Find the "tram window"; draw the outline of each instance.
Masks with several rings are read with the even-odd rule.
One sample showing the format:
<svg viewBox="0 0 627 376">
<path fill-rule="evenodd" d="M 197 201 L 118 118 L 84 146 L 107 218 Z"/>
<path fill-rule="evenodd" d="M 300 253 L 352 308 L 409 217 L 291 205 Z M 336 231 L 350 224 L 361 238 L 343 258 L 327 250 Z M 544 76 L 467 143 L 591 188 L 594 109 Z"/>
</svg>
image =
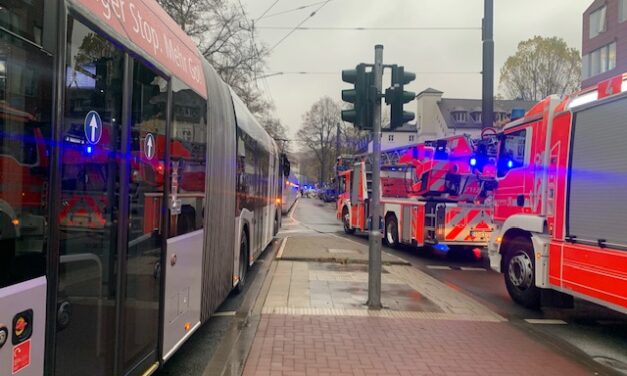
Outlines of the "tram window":
<svg viewBox="0 0 627 376">
<path fill-rule="evenodd" d="M 48 206 L 47 189 L 49 185 L 49 142 L 51 122 L 52 60 L 40 51 L 4 33 L 0 32 L 0 109 L 0 202 L 4 202 L 0 207 L 0 288 L 43 275 L 45 271 L 45 261 L 46 231 L 48 220 Z"/>
<path fill-rule="evenodd" d="M 172 106 L 173 111 L 172 128 L 172 138 L 170 146 L 171 164 L 171 200 L 176 200 L 181 210 L 170 217 L 170 237 L 181 235 L 203 228 L 205 200 L 207 131 L 207 113 L 206 100 L 176 79 L 173 79 L 172 84 L 173 91 Z"/>
<path fill-rule="evenodd" d="M 44 0 L 0 0 L 0 26 L 5 28 L 37 44 L 41 45 L 43 28 Z"/>
</svg>

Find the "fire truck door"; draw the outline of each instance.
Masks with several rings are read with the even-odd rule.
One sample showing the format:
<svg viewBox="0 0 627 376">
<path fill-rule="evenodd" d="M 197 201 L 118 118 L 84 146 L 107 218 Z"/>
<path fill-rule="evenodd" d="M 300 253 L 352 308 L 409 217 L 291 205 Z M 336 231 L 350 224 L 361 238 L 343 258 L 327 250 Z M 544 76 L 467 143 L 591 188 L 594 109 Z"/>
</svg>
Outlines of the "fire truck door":
<svg viewBox="0 0 627 376">
<path fill-rule="evenodd" d="M 499 147 L 499 155 L 497 165 L 497 170 L 498 188 L 495 194 L 495 219 L 498 221 L 503 221 L 510 216 L 515 214 L 524 213 L 528 200 L 531 189 L 530 184 L 527 183 L 530 155 L 531 135 L 532 131 L 531 127 L 527 127 L 504 134 Z"/>
</svg>

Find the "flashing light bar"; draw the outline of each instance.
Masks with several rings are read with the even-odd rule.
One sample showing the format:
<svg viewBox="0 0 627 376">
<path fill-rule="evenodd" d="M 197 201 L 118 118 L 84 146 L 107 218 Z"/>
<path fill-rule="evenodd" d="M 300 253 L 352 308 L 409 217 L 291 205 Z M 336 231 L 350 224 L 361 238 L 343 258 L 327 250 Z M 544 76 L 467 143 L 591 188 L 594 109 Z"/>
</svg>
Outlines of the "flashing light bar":
<svg viewBox="0 0 627 376">
<path fill-rule="evenodd" d="M 569 109 L 583 105 L 594 101 L 598 99 L 598 92 L 599 91 L 595 90 L 594 91 L 587 93 L 575 98 L 569 102 L 569 103 L 567 107 Z"/>
<path fill-rule="evenodd" d="M 599 89 L 586 93 L 571 100 L 566 109 L 572 109 L 572 108 L 587 104 L 596 100 L 599 99 L 598 90 Z M 621 92 L 627 92 L 627 80 L 623 80 L 621 84 Z"/>
<path fill-rule="evenodd" d="M 474 167 L 475 166 L 477 165 L 477 159 L 474 157 L 470 159 L 470 166 Z"/>
</svg>

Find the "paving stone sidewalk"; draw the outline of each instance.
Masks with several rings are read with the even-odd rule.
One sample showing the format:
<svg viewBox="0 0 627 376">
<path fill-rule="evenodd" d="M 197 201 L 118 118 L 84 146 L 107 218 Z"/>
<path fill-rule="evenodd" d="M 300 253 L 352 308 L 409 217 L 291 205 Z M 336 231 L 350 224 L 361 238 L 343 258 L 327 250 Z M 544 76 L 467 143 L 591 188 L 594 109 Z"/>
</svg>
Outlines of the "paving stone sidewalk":
<svg viewBox="0 0 627 376">
<path fill-rule="evenodd" d="M 382 277 L 382 302 L 385 308 L 379 311 L 368 310 L 364 303 L 367 297 L 367 265 L 347 262 L 332 262 L 333 258 L 320 259 L 312 257 L 309 261 L 296 261 L 279 258 L 262 311 L 262 317 L 244 369 L 244 375 L 268 376 L 273 375 L 534 375 L 590 375 L 589 371 L 578 363 L 559 354 L 516 329 L 504 318 L 470 297 L 411 266 L 392 263 L 384 266 Z M 354 249 L 355 245 L 336 235 L 289 237 L 283 251 L 284 256 L 292 239 L 292 245 L 320 253 L 332 248 L 331 244 L 339 244 L 336 249 Z"/>
<path fill-rule="evenodd" d="M 320 235 L 303 235 L 292 237 L 286 237 L 283 249 L 279 251 L 277 258 L 284 260 L 295 261 L 316 261 L 345 263 L 368 264 L 368 246 L 360 243 L 356 241 L 332 234 L 322 234 Z M 382 253 L 382 264 L 409 265 L 409 263 L 398 257 L 386 253 Z"/>
</svg>

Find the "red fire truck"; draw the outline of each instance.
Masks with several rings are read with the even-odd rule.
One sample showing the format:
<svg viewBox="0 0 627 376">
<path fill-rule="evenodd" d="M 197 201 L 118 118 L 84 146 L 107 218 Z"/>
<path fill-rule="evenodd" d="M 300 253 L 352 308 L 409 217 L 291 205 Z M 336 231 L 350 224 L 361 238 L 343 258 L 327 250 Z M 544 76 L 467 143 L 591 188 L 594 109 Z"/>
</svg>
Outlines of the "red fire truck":
<svg viewBox="0 0 627 376">
<path fill-rule="evenodd" d="M 500 137 L 499 156 L 497 164 L 497 188 L 494 193 L 496 230 L 492 234 L 488 248 L 492 268 L 503 273 L 507 289 L 513 300 L 527 307 L 535 308 L 543 305 L 572 306 L 573 296 L 601 304 L 621 312 L 627 312 L 627 230 L 624 219 L 627 207 L 624 197 L 627 180 L 627 76 L 619 76 L 564 99 L 552 96 L 536 104 L 524 117 L 505 126 Z"/>
<path fill-rule="evenodd" d="M 494 158 L 496 149 L 493 131 L 486 131 L 480 140 L 471 140 L 468 136 L 460 135 L 382 152 L 381 183 L 381 215 L 384 220 L 384 239 L 392 248 L 402 244 L 417 246 L 430 245 L 439 250 L 446 251 L 452 246 L 474 248 L 486 246 L 492 229 L 492 210 L 489 201 L 490 193 L 494 186 Z M 369 201 L 372 185 L 369 155 L 358 157 L 343 157 L 338 160 L 339 195 L 337 205 L 337 218 L 343 221 L 345 232 L 366 231 L 369 227 Z"/>
</svg>

